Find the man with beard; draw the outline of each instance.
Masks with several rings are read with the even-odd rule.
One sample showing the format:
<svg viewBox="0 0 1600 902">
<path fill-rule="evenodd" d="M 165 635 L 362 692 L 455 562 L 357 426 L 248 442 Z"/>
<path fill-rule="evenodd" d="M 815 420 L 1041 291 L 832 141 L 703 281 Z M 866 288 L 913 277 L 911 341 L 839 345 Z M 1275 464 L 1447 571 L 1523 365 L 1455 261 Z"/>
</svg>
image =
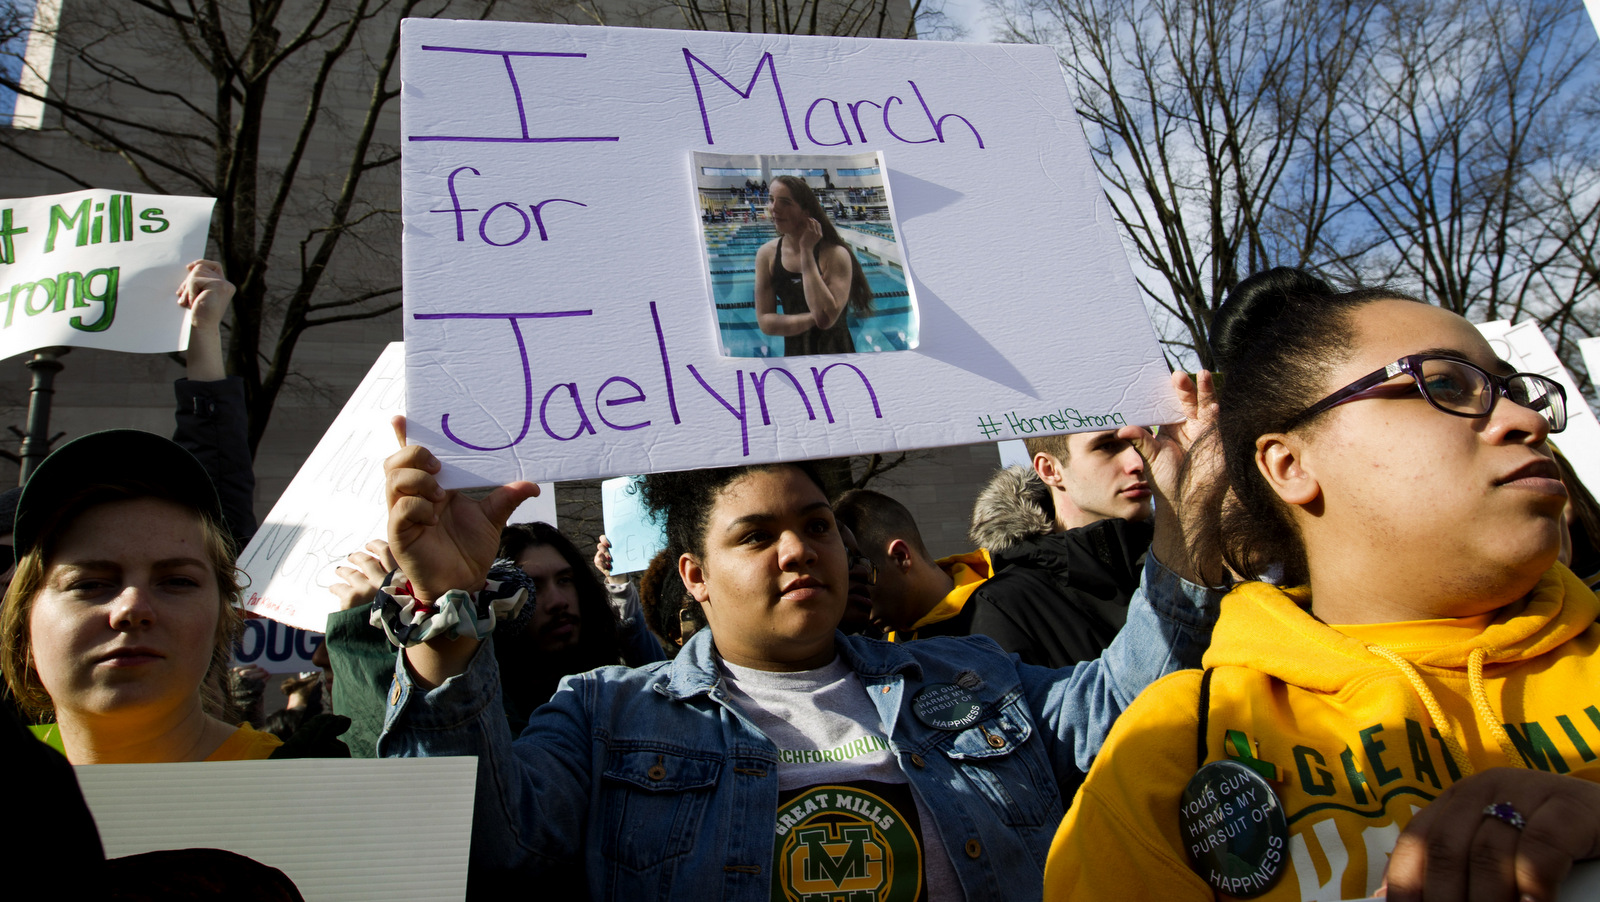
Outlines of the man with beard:
<svg viewBox="0 0 1600 902">
<path fill-rule="evenodd" d="M 527 576 L 532 588 L 525 625 L 504 651 L 497 650 L 507 701 L 507 716 L 514 735 L 518 734 L 532 710 L 550 699 L 561 677 L 610 664 L 639 664 L 647 661 L 627 661 L 620 643 L 617 624 L 605 590 L 575 545 L 554 526 L 541 522 L 508 525 L 502 533 L 497 559 L 511 562 Z"/>
<path fill-rule="evenodd" d="M 497 627 L 494 649 L 501 677 L 503 707 L 512 735 L 520 733 L 533 709 L 548 701 L 562 677 L 613 664 L 638 665 L 667 656 L 645 632 L 657 656 L 638 661 L 625 647 L 605 589 L 571 540 L 547 522 L 511 524 L 502 531 L 499 554 L 488 578 L 529 591 L 528 600 Z M 329 615 L 325 645 L 333 675 L 332 709 L 354 722 L 345 738 L 353 757 L 373 757 L 387 697 L 393 678 L 394 650 L 381 629 L 371 624 L 370 613 L 382 587 L 406 583 L 384 541 L 376 540 L 351 555 L 337 572 L 345 582 L 329 587 L 343 608 Z"/>
</svg>

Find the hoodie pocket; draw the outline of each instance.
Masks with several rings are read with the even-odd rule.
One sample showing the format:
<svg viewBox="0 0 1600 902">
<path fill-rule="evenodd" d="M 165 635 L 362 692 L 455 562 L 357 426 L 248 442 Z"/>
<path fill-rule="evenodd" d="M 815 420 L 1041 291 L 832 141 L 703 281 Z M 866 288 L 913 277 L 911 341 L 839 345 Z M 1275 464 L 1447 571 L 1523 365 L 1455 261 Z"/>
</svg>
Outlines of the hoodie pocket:
<svg viewBox="0 0 1600 902">
<path fill-rule="evenodd" d="M 647 870 L 689 852 L 724 765 L 721 756 L 685 753 L 682 749 L 662 747 L 613 748 L 603 771 L 599 812 L 604 819 L 600 835 L 604 858 L 620 866 L 634 870 Z"/>
</svg>

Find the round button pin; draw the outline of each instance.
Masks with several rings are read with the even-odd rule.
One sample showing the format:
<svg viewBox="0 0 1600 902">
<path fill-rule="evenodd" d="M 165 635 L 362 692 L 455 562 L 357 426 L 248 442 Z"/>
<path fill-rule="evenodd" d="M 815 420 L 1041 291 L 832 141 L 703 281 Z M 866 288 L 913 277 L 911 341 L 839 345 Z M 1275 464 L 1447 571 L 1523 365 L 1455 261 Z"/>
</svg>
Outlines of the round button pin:
<svg viewBox="0 0 1600 902">
<path fill-rule="evenodd" d="M 1281 805 L 1269 783 L 1251 768 L 1230 759 L 1207 763 L 1191 779 L 1181 795 L 1180 832 L 1191 868 L 1216 890 L 1238 898 L 1252 899 L 1269 891 L 1283 875 L 1287 861 L 1287 822 Z"/>
<path fill-rule="evenodd" d="M 912 700 L 912 710 L 917 719 L 927 726 L 937 730 L 950 731 L 965 729 L 978 721 L 982 707 L 975 695 L 955 684 L 942 683 L 928 686 L 918 692 Z"/>
</svg>

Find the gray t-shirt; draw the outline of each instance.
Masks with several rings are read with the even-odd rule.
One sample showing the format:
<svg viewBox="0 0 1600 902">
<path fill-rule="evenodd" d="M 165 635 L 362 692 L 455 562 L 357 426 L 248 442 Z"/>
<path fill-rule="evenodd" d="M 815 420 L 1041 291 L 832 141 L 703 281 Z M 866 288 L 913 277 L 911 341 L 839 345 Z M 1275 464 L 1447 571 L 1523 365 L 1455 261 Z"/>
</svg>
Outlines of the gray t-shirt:
<svg viewBox="0 0 1600 902">
<path fill-rule="evenodd" d="M 775 831 L 772 898 L 775 902 L 806 897 L 868 899 L 880 902 L 958 902 L 965 898 L 932 816 L 911 787 L 889 747 L 877 711 L 857 675 L 838 658 L 820 669 L 798 672 L 767 672 L 719 662 L 730 699 L 778 747 L 780 796 Z"/>
</svg>

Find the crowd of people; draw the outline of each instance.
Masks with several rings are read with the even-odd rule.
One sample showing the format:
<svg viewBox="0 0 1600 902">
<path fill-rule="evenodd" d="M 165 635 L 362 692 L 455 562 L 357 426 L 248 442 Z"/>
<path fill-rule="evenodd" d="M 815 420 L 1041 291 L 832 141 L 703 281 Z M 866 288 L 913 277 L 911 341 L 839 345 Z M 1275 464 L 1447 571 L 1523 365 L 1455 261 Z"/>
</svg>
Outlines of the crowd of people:
<svg viewBox="0 0 1600 902">
<path fill-rule="evenodd" d="M 703 189 L 702 223 L 722 223 L 734 221 L 753 223 L 759 221 L 765 212 L 767 221 L 777 225 L 773 204 L 795 193 L 796 185 L 804 186 L 807 194 L 813 193 L 806 179 L 792 175 L 779 175 L 768 181 L 757 182 L 748 178 L 744 185 L 725 189 Z M 834 221 L 876 221 L 888 218 L 884 188 L 835 188 L 825 169 L 826 188 L 814 193 L 818 212 L 809 214 L 825 222 L 830 217 L 821 213 L 822 208 L 828 210 Z M 772 185 L 787 182 L 787 189 L 780 189 L 775 197 Z M 724 191 L 727 197 L 718 205 L 712 199 Z"/>
<path fill-rule="evenodd" d="M 241 392 L 222 372 L 215 330 L 233 290 L 214 263 L 198 262 L 178 292 L 196 316 L 174 440 L 126 430 L 88 435 L 59 447 L 20 490 L 0 496 L 15 557 L 0 617 L 13 749 L 38 773 L 27 808 L 47 814 L 51 852 L 103 868 L 94 828 L 63 764 L 232 760 L 293 756 L 476 756 L 469 895 L 484 900 L 550 892 L 596 899 L 886 900 L 1180 898 L 1553 900 L 1573 863 L 1600 857 L 1600 598 L 1600 509 L 1551 442 L 1568 423 L 1565 391 L 1545 375 L 1512 372 L 1468 321 L 1387 287 L 1339 291 L 1303 270 L 1270 269 L 1237 285 L 1212 324 L 1218 373 L 1173 374 L 1182 423 L 1030 439 L 1031 466 L 1000 470 L 972 506 L 969 552 L 935 559 L 911 510 L 889 493 L 858 488 L 833 498 L 807 461 L 645 475 L 643 502 L 664 526 L 665 547 L 636 579 L 615 572 L 604 536 L 591 561 L 556 527 L 506 521 L 537 486 L 515 481 L 479 497 L 439 488 L 437 457 L 409 444 L 385 461 L 388 532 L 346 558 L 324 641 L 328 679 L 291 679 L 287 709 L 266 717 L 228 667 L 240 587 L 234 557 L 254 526 Z M 768 265 L 804 270 L 801 289 L 823 319 L 849 298 L 847 267 L 820 239 L 814 200 L 780 223 Z M 800 193 L 782 177 L 756 188 L 780 204 Z"/>
</svg>

